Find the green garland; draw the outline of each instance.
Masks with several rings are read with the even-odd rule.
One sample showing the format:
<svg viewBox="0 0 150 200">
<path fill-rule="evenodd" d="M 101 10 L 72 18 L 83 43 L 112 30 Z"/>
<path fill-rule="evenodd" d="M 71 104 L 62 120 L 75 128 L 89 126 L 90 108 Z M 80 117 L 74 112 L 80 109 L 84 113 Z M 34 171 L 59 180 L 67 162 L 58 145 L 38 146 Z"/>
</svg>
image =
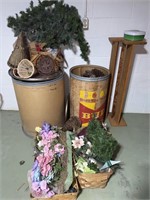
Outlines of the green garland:
<svg viewBox="0 0 150 200">
<path fill-rule="evenodd" d="M 73 50 L 74 50 L 75 45 L 79 45 L 81 52 L 81 56 L 85 61 L 89 62 L 88 56 L 90 51 L 89 46 L 87 42 L 84 37 L 83 25 L 77 10 L 74 6 L 70 6 L 62 1 L 57 1 L 47 0 L 41 1 L 39 0 L 39 4 L 35 7 L 32 0 L 30 3 L 30 7 L 25 10 L 27 11 L 22 11 L 14 17 L 10 16 L 7 18 L 8 22 L 7 26 L 14 31 L 15 36 L 18 36 L 20 32 L 25 32 L 30 41 L 42 42 L 46 43 L 48 47 L 54 48 L 58 48 L 62 47 L 62 45 Z"/>
</svg>

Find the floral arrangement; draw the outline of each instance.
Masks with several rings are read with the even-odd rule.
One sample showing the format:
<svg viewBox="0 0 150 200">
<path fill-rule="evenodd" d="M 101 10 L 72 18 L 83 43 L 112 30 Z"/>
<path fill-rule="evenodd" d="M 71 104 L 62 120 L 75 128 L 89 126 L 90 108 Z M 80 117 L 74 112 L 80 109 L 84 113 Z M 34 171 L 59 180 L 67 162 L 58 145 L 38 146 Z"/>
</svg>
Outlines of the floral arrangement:
<svg viewBox="0 0 150 200">
<path fill-rule="evenodd" d="M 48 123 L 44 123 L 41 128 L 36 126 L 36 130 L 37 134 L 35 140 L 35 149 L 34 154 L 35 158 L 32 170 L 30 170 L 28 175 L 29 185 L 31 191 L 31 195 L 34 197 L 52 197 L 52 196 L 61 192 L 59 186 L 58 188 L 57 182 L 60 178 L 63 167 L 63 157 L 65 154 L 65 150 L 66 152 L 65 146 L 61 143 L 59 135 L 56 127 L 51 127 Z"/>
<path fill-rule="evenodd" d="M 95 173 L 102 172 L 110 170 L 110 167 L 114 165 L 120 163 L 117 161 L 113 161 L 111 160 L 119 146 L 117 141 L 113 138 L 108 129 L 107 124 L 102 123 L 94 117 L 89 123 L 88 127 L 81 129 L 82 130 L 77 133 L 79 134 L 74 134 L 71 136 L 72 142 L 73 151 L 74 159 L 76 170 L 81 172 L 84 173 Z"/>
</svg>

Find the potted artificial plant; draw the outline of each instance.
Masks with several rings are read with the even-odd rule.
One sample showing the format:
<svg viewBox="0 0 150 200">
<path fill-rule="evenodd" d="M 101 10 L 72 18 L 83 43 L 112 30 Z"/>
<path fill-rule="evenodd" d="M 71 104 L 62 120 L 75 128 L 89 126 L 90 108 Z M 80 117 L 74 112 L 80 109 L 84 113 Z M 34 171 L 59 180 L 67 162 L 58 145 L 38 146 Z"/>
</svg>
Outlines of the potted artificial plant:
<svg viewBox="0 0 150 200">
<path fill-rule="evenodd" d="M 52 124 L 61 126 L 64 122 L 64 99 L 65 95 L 63 70 L 60 66 L 61 61 L 64 60 L 63 50 L 66 48 L 72 49 L 76 53 L 76 47 L 79 46 L 81 51 L 81 57 L 87 62 L 89 62 L 89 45 L 85 39 L 82 22 L 77 9 L 73 6 L 70 6 L 62 1 L 42 1 L 38 0 L 38 5 L 35 6 L 31 0 L 30 5 L 25 11 L 21 11 L 15 17 L 11 16 L 8 17 L 8 22 L 7 26 L 13 30 L 15 36 L 19 36 L 13 51 L 8 61 L 8 65 L 12 68 L 9 71 L 13 81 L 19 108 L 21 112 L 21 117 L 24 131 L 30 135 L 34 135 L 34 128 L 36 125 L 40 126 L 43 120 Z M 35 74 L 30 72 L 35 68 Z M 53 73 L 57 76 L 48 76 Z M 16 74 L 16 70 L 20 70 L 18 74 Z M 17 75 L 22 73 L 23 77 Z M 29 76 L 23 76 L 28 74 L 31 75 Z M 54 73 L 60 71 L 62 73 Z M 32 73 L 33 77 L 31 77 Z"/>
<path fill-rule="evenodd" d="M 106 187 L 108 181 L 111 176 L 114 172 L 116 167 L 121 162 L 119 161 L 112 160 L 115 158 L 115 155 L 119 149 L 119 144 L 115 138 L 111 135 L 108 128 L 106 124 L 100 122 L 97 118 L 93 117 L 86 128 L 80 129 L 82 130 L 78 129 L 77 132 L 73 135 L 71 135 L 72 140 L 73 152 L 74 161 L 75 169 L 77 173 L 78 180 L 81 188 L 102 188 Z"/>
<path fill-rule="evenodd" d="M 58 128 L 48 124 L 49 123 L 43 123 L 41 127 L 36 127 L 35 147 L 34 150 L 34 162 L 31 170 L 28 171 L 28 179 L 30 194 L 32 200 L 76 200 L 78 195 L 79 189 L 75 178 L 73 173 L 72 162 L 72 153 L 70 136 L 69 136 L 71 132 L 63 132 Z"/>
</svg>

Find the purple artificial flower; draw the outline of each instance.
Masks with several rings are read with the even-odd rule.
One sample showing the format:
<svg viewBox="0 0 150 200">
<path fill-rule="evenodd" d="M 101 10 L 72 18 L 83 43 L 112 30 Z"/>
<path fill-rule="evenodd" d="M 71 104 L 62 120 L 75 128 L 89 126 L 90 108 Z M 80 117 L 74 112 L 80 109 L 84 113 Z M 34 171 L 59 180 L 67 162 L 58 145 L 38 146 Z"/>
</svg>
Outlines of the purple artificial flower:
<svg viewBox="0 0 150 200">
<path fill-rule="evenodd" d="M 42 126 L 42 130 L 48 133 L 49 132 L 51 127 L 50 124 L 49 124 L 45 122 L 44 122 Z"/>
<path fill-rule="evenodd" d="M 33 182 L 37 182 L 40 181 L 40 167 L 38 165 L 32 172 L 32 180 Z"/>
<path fill-rule="evenodd" d="M 33 172 L 38 166 L 38 162 L 39 161 L 35 160 L 33 165 L 32 170 Z"/>
</svg>

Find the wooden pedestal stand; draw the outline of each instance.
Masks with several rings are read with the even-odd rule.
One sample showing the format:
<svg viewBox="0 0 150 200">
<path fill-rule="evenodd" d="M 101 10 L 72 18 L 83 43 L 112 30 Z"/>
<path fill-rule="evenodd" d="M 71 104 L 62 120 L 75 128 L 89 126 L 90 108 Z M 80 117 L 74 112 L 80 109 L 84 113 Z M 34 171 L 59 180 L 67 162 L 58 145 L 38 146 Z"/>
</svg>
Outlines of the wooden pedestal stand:
<svg viewBox="0 0 150 200">
<path fill-rule="evenodd" d="M 136 45 L 142 45 L 146 44 L 146 40 L 138 41 L 128 41 L 121 37 L 121 38 L 115 37 L 117 38 L 109 38 L 110 43 L 111 41 L 112 46 L 110 62 L 110 68 L 109 68 L 111 76 L 110 82 L 110 86 L 108 94 L 108 98 L 106 110 L 106 116 L 108 116 L 109 121 L 112 126 L 125 126 L 127 125 L 125 121 L 122 116 L 123 109 L 128 88 L 130 77 L 132 70 L 132 66 L 134 58 L 134 49 Z M 109 112 L 110 103 L 111 99 L 112 91 L 116 69 L 116 66 L 118 55 L 119 46 L 121 46 L 121 51 L 118 71 L 116 84 L 114 97 L 112 111 L 110 114 Z"/>
</svg>

